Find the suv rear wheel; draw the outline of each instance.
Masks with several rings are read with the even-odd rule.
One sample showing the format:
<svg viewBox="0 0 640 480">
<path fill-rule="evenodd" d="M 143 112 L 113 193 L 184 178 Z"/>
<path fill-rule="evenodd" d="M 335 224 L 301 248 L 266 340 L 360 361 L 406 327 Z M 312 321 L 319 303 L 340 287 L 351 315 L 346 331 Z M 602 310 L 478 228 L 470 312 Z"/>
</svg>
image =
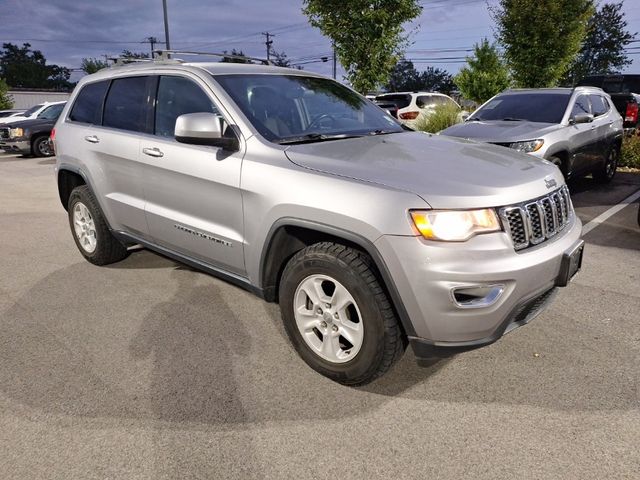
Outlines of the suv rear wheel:
<svg viewBox="0 0 640 480">
<path fill-rule="evenodd" d="M 90 190 L 85 184 L 76 188 L 71 192 L 68 205 L 69 222 L 75 242 L 82 255 L 90 262 L 96 265 L 107 265 L 122 260 L 128 256 L 127 248 L 114 237 L 110 231 L 95 198 Z"/>
<path fill-rule="evenodd" d="M 369 382 L 386 372 L 404 351 L 405 341 L 393 309 L 375 274 L 369 257 L 351 248 L 335 243 L 325 242 L 313 245 L 300 251 L 286 265 L 280 284 L 280 306 L 285 328 L 292 343 L 305 362 L 315 370 L 337 382 L 348 385 L 361 385 Z"/>
<path fill-rule="evenodd" d="M 618 163 L 620 152 L 620 148 L 616 146 L 612 146 L 609 151 L 605 160 L 604 164 L 593 172 L 593 177 L 596 182 L 604 184 L 608 183 L 612 180 L 615 175 Z"/>
</svg>

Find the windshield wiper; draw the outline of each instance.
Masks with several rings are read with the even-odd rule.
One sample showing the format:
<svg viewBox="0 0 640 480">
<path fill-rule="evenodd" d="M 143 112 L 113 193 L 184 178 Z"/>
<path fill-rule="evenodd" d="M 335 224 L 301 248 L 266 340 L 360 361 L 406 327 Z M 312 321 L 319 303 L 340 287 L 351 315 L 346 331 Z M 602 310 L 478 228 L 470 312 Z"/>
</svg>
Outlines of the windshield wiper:
<svg viewBox="0 0 640 480">
<path fill-rule="evenodd" d="M 301 144 L 344 139 L 353 138 L 359 138 L 365 136 L 360 134 L 327 134 L 311 133 L 306 135 L 291 137 L 286 137 L 275 142 L 282 145 Z"/>
<path fill-rule="evenodd" d="M 379 129 L 369 132 L 367 135 L 371 136 L 384 135 L 396 133 L 402 133 L 396 130 L 385 130 Z"/>
</svg>

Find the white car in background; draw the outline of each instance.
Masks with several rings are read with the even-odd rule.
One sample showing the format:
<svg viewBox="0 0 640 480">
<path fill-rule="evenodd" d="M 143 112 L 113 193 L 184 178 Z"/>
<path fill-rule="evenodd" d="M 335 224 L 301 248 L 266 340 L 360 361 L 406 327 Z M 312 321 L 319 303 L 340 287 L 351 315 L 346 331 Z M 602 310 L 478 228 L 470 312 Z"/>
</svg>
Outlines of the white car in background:
<svg viewBox="0 0 640 480">
<path fill-rule="evenodd" d="M 462 120 L 462 116 L 469 113 L 463 111 L 458 103 L 447 95 L 433 92 L 392 92 L 379 95 L 375 98 L 376 103 L 382 103 L 386 104 L 393 103 L 398 107 L 397 117 L 400 122 L 412 127 L 419 118 L 427 117 L 433 113 L 437 105 L 450 105 L 454 106 L 460 110 L 460 121 Z"/>
<path fill-rule="evenodd" d="M 13 116 L 0 118 L 0 124 L 12 123 L 27 120 L 38 118 L 41 113 L 43 113 L 50 108 L 55 105 L 65 104 L 67 101 L 61 101 L 59 102 L 46 102 L 34 106 L 19 115 L 15 115 Z"/>
</svg>

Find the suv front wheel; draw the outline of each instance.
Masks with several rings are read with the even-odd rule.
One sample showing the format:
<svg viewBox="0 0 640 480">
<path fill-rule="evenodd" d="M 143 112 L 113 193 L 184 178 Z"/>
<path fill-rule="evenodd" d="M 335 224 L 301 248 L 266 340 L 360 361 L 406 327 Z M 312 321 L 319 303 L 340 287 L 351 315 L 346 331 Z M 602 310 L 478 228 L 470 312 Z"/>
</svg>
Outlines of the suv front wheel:
<svg viewBox="0 0 640 480">
<path fill-rule="evenodd" d="M 361 385 L 369 382 L 386 372 L 404 351 L 405 341 L 394 311 L 374 271 L 370 257 L 356 250 L 336 243 L 324 242 L 307 247 L 296 254 L 287 264 L 281 278 L 279 301 L 285 328 L 292 343 L 305 362 L 315 370 L 337 382 L 347 385 Z"/>
<path fill-rule="evenodd" d="M 110 231 L 95 198 L 90 190 L 85 184 L 74 189 L 71 193 L 68 204 L 68 213 L 71 230 L 76 244 L 81 254 L 90 262 L 96 265 L 107 265 L 122 260 L 127 257 L 129 253 L 126 247 L 115 238 Z"/>
</svg>

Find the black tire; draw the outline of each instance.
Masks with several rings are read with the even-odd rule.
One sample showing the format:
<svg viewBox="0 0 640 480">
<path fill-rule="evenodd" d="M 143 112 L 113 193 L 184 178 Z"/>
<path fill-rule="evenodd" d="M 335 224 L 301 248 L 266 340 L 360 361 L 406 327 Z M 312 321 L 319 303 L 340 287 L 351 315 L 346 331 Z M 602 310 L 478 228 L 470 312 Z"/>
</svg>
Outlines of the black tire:
<svg viewBox="0 0 640 480">
<path fill-rule="evenodd" d="M 597 183 L 604 184 L 611 182 L 615 175 L 617 168 L 620 155 L 620 148 L 617 146 L 612 146 L 609 150 L 602 166 L 593 171 L 593 178 Z"/>
<path fill-rule="evenodd" d="M 48 157 L 53 155 L 53 151 L 51 149 L 49 142 L 49 136 L 37 136 L 32 142 L 32 154 L 37 157 Z"/>
<path fill-rule="evenodd" d="M 97 202 L 91 191 L 85 184 L 76 188 L 71 192 L 68 204 L 68 214 L 69 222 L 73 238 L 81 254 L 91 263 L 98 265 L 105 265 L 117 262 L 126 258 L 129 254 L 126 247 L 115 238 L 110 231 Z M 74 218 L 76 207 L 81 208 L 78 204 L 85 206 L 93 222 L 95 234 L 95 247 L 92 249 L 82 244 L 76 230 L 74 223 Z"/>
<path fill-rule="evenodd" d="M 552 156 L 548 158 L 548 161 L 552 163 L 558 167 L 565 178 L 566 178 L 566 166 L 564 161 L 560 158 L 556 156 Z"/>
<path fill-rule="evenodd" d="M 354 386 L 368 383 L 385 373 L 402 355 L 406 346 L 406 339 L 402 332 L 395 313 L 375 273 L 371 259 L 367 255 L 346 246 L 329 242 L 324 242 L 312 245 L 300 251 L 287 263 L 281 278 L 279 290 L 279 302 L 286 332 L 295 348 L 304 361 L 312 368 L 323 375 L 341 384 Z M 294 311 L 295 294 L 298 286 L 311 275 L 327 275 L 343 285 L 355 301 L 360 311 L 363 328 L 363 336 L 362 345 L 353 358 L 343 363 L 336 363 L 326 360 L 313 351 L 303 338 L 297 326 Z"/>
</svg>

